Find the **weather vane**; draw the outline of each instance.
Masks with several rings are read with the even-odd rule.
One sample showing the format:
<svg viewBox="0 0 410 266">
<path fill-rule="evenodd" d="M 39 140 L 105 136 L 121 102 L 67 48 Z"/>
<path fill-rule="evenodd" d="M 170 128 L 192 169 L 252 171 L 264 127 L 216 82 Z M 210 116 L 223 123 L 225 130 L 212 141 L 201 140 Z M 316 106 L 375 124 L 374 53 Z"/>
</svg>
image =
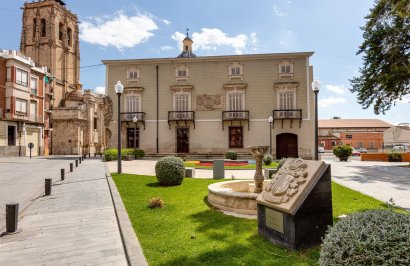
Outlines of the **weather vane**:
<svg viewBox="0 0 410 266">
<path fill-rule="evenodd" d="M 186 27 L 186 36 L 189 37 L 189 28 Z"/>
</svg>

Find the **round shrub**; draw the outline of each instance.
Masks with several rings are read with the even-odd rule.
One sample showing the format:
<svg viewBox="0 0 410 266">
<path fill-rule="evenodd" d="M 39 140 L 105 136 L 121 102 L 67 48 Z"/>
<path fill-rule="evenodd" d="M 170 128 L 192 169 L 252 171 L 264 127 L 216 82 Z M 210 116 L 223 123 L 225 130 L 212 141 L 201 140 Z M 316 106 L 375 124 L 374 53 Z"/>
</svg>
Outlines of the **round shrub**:
<svg viewBox="0 0 410 266">
<path fill-rule="evenodd" d="M 181 158 L 172 156 L 168 156 L 162 158 L 156 163 L 155 170 L 158 183 L 162 186 L 176 186 L 181 184 L 184 178 L 185 174 L 185 169 L 183 160 Z"/>
<path fill-rule="evenodd" d="M 143 150 L 139 149 L 134 149 L 133 152 L 134 157 L 135 155 L 135 159 L 139 159 L 144 157 L 145 156 L 145 152 Z"/>
<path fill-rule="evenodd" d="M 352 155 L 352 151 L 353 151 L 352 147 L 351 147 L 347 145 L 338 145 L 340 146 L 336 146 L 333 150 L 333 154 L 339 158 L 343 158 L 348 157 Z"/>
<path fill-rule="evenodd" d="M 320 255 L 319 264 L 323 266 L 332 265 L 410 265 L 410 216 L 389 210 L 372 210 L 364 212 L 357 213 L 347 216 L 330 228 L 325 236 Z"/>
<path fill-rule="evenodd" d="M 270 165 L 272 163 L 273 159 L 272 155 L 268 154 L 267 154 L 263 157 L 263 161 L 262 159 L 264 165 Z"/>
<path fill-rule="evenodd" d="M 119 159 L 118 158 L 118 150 L 116 149 L 106 149 L 104 152 L 104 157 L 105 161 L 110 161 Z"/>
<path fill-rule="evenodd" d="M 227 159 L 236 160 L 238 156 L 236 151 L 229 150 L 231 151 L 227 151 L 225 155 L 226 160 Z"/>
</svg>

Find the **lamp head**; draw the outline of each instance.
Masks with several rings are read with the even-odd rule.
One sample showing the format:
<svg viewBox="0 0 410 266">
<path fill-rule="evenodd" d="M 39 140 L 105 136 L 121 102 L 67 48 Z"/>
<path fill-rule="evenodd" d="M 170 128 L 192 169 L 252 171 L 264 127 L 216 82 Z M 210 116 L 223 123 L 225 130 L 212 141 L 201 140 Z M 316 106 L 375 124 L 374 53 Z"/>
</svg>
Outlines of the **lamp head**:
<svg viewBox="0 0 410 266">
<path fill-rule="evenodd" d="M 312 83 L 312 90 L 315 92 L 319 92 L 320 86 L 321 85 L 320 81 L 316 79 L 316 81 L 315 79 Z"/>
<path fill-rule="evenodd" d="M 121 81 L 117 81 L 116 85 L 114 87 L 116 93 L 118 94 L 122 94 L 124 89 L 124 87 L 121 83 Z"/>
<path fill-rule="evenodd" d="M 268 119 L 269 123 L 272 123 L 273 121 L 273 117 L 271 115 Z"/>
<path fill-rule="evenodd" d="M 133 118 L 133 122 L 136 123 L 138 122 L 138 120 L 137 116 L 134 116 Z"/>
</svg>

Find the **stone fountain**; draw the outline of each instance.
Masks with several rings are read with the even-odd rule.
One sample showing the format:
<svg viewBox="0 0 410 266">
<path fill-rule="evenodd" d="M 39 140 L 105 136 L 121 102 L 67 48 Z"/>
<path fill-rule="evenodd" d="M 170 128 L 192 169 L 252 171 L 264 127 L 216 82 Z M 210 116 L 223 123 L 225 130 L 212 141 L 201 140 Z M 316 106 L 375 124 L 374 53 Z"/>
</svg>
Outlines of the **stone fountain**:
<svg viewBox="0 0 410 266">
<path fill-rule="evenodd" d="M 208 194 L 208 202 L 216 208 L 221 210 L 238 214 L 255 215 L 257 214 L 257 206 L 256 199 L 260 194 L 264 187 L 268 185 L 269 181 L 264 181 L 264 177 L 262 173 L 262 160 L 269 147 L 267 146 L 251 146 L 250 149 L 251 154 L 255 157 L 256 163 L 256 169 L 254 177 L 254 181 L 250 180 L 243 180 L 220 182 L 212 184 L 208 186 L 209 193 Z"/>
</svg>

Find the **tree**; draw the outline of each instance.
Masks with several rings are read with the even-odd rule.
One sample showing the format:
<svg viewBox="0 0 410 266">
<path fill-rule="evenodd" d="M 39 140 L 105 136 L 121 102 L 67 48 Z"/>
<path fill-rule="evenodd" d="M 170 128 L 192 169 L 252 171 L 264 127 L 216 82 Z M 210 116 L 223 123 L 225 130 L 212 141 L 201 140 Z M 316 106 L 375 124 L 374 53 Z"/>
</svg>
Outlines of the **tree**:
<svg viewBox="0 0 410 266">
<path fill-rule="evenodd" d="M 407 0 L 378 0 L 368 16 L 366 16 L 367 21 L 364 27 L 362 27 L 364 41 L 359 48 L 357 55 L 363 54 L 363 66 L 359 69 L 360 75 L 350 80 L 352 87 L 350 91 L 357 94 L 357 99 L 363 108 L 368 108 L 374 103 L 374 114 L 386 113 L 397 100 L 401 100 L 403 96 L 410 93 L 410 2 Z"/>
</svg>

